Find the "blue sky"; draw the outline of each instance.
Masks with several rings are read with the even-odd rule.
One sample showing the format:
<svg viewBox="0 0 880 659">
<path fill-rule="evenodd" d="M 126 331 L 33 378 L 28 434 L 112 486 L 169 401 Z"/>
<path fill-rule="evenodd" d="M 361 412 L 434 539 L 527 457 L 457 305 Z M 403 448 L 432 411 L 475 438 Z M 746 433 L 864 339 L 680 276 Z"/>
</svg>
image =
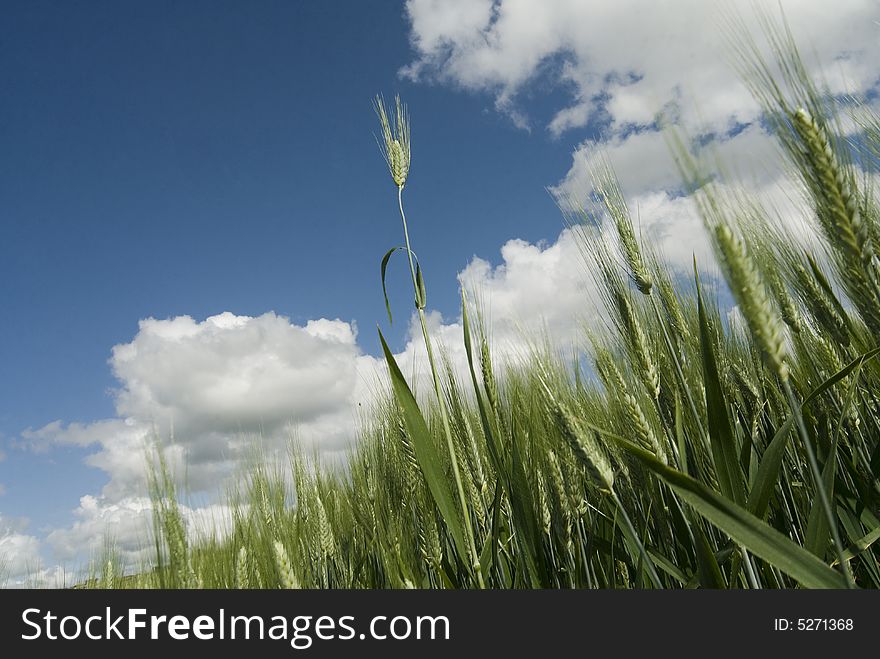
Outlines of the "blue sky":
<svg viewBox="0 0 880 659">
<path fill-rule="evenodd" d="M 413 116 L 413 164 L 405 195 L 414 247 L 423 262 L 437 336 L 458 352 L 458 276 L 485 293 L 499 345 L 516 345 L 519 326 L 537 323 L 562 343 L 576 341 L 584 324 L 601 321 L 571 235 L 564 232 L 558 205 L 589 191 L 589 170 L 603 153 L 614 163 L 631 204 L 639 210 L 644 238 L 663 251 L 671 267 L 687 272 L 693 254 L 708 265 L 712 261 L 690 200 L 682 197 L 665 141 L 654 120 L 657 110 L 670 108 L 686 124 L 725 136 L 716 146 L 727 163 L 749 162 L 748 190 L 778 199 L 784 185 L 756 107 L 719 49 L 718 14 L 725 0 L 681 0 L 667 9 L 637 1 L 408 0 L 404 2 L 173 1 L 70 3 L 6 1 L 0 29 L 0 198 L 0 548 L 20 575 L 34 568 L 26 559 L 39 554 L 45 563 L 77 561 L 143 511 L 140 442 L 151 432 L 179 431 L 173 443 L 196 482 L 211 483 L 231 473 L 244 432 L 281 440 L 291 422 L 323 450 L 334 452 L 357 435 L 352 409 L 370 397 L 362 382 L 377 369 L 377 323 L 387 330 L 403 364 L 418 361 L 419 348 L 406 323 L 412 299 L 403 262 L 391 265 L 389 287 L 398 322 L 388 330 L 379 278 L 379 259 L 402 240 L 394 188 L 376 144 L 373 95 L 401 93 Z M 828 76 L 833 91 L 869 92 L 877 87 L 877 9 L 874 0 L 783 0 L 795 35 L 815 52 L 814 70 Z M 136 555 L 136 539 L 121 537 L 122 545 Z"/>
</svg>

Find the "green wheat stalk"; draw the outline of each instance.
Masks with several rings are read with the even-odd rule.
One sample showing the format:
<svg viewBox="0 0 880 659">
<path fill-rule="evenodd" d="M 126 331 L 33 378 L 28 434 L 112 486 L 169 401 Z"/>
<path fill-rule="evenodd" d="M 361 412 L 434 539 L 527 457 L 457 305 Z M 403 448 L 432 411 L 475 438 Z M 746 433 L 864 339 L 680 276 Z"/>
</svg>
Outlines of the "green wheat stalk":
<svg viewBox="0 0 880 659">
<path fill-rule="evenodd" d="M 395 110 L 393 127 L 383 99 L 378 96 L 375 101 L 375 109 L 379 119 L 382 132 L 382 139 L 379 144 L 394 183 L 397 188 L 398 207 L 403 226 L 406 249 L 417 310 L 432 377 L 432 381 L 445 436 L 460 505 L 472 562 L 480 588 L 485 588 L 468 505 L 450 425 L 448 412 L 435 361 L 425 313 L 426 295 L 421 269 L 415 266 L 406 217 L 403 205 L 402 196 L 409 172 L 411 161 L 411 131 L 408 110 L 397 95 L 395 99 Z"/>
</svg>

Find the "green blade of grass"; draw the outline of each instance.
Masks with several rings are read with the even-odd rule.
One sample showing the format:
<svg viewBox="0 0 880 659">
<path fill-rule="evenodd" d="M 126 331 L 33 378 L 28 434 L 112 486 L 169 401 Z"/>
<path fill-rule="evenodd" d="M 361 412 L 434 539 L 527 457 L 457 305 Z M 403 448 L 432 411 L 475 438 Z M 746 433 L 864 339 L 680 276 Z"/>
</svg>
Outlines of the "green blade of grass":
<svg viewBox="0 0 880 659">
<path fill-rule="evenodd" d="M 481 421 L 486 439 L 489 456 L 509 501 L 514 525 L 520 540 L 526 548 L 518 557 L 523 564 L 525 571 L 534 587 L 545 585 L 544 576 L 546 572 L 543 565 L 543 552 L 538 551 L 540 534 L 537 521 L 534 517 L 532 503 L 528 498 L 529 487 L 517 447 L 517 436 L 514 428 L 511 429 L 511 445 L 507 451 L 503 450 L 498 441 L 496 432 L 486 406 L 474 366 L 470 326 L 465 295 L 462 289 L 462 318 L 465 350 Z"/>
<path fill-rule="evenodd" d="M 779 472 L 794 422 L 794 417 L 790 415 L 778 430 L 764 452 L 747 501 L 746 508 L 757 517 L 763 519 L 766 514 L 771 496 L 779 477 Z"/>
<path fill-rule="evenodd" d="M 803 408 L 819 397 L 823 393 L 829 389 L 841 380 L 847 377 L 855 369 L 880 354 L 880 348 L 875 348 L 855 358 L 843 368 L 825 381 L 810 393 L 804 400 L 801 406 Z"/>
<path fill-rule="evenodd" d="M 727 585 L 718 563 L 715 555 L 703 531 L 698 523 L 694 523 L 692 526 L 696 547 L 697 563 L 698 569 L 697 573 L 700 583 L 703 588 L 717 589 L 726 589 Z"/>
<path fill-rule="evenodd" d="M 381 282 L 385 305 L 390 324 L 393 324 L 393 317 L 387 292 L 386 281 L 386 271 L 388 263 L 392 255 L 397 251 L 406 248 L 400 247 L 394 247 L 387 252 L 383 257 L 381 261 Z"/>
<path fill-rule="evenodd" d="M 766 515 L 770 498 L 774 488 L 779 478 L 779 472 L 791 434 L 795 418 L 790 414 L 787 419 L 779 428 L 763 454 L 758 471 L 751 489 L 746 507 L 757 517 L 762 518 Z M 803 410 L 812 402 L 863 364 L 880 353 L 880 347 L 868 352 L 853 360 L 842 369 L 827 379 L 812 391 L 805 399 L 801 406 Z"/>
<path fill-rule="evenodd" d="M 718 369 L 714 346 L 714 341 L 708 319 L 706 315 L 698 277 L 697 279 L 697 297 L 700 328 L 700 340 L 707 412 L 709 418 L 708 431 L 715 469 L 721 491 L 726 497 L 740 504 L 745 502 L 745 491 L 742 472 L 738 458 L 738 452 Z"/>
<path fill-rule="evenodd" d="M 843 406 L 839 414 L 837 426 L 825 464 L 822 474 L 823 485 L 828 493 L 829 498 L 833 501 L 837 464 L 837 458 L 840 436 L 844 421 L 853 403 L 854 395 L 859 381 L 859 377 L 864 359 L 858 361 L 845 397 Z M 814 502 L 809 518 L 805 538 L 805 546 L 811 551 L 821 557 L 823 548 L 827 542 L 830 529 L 828 523 L 818 505 Z"/>
<path fill-rule="evenodd" d="M 497 470 L 502 473 L 506 471 L 502 460 L 501 449 L 497 443 L 479 384 L 474 364 L 470 324 L 467 307 L 467 301 L 463 288 L 461 292 L 462 306 L 463 339 L 469 369 L 480 418 L 487 444 L 490 459 Z"/>
<path fill-rule="evenodd" d="M 805 547 L 810 551 L 821 558 L 824 556 L 829 536 L 829 527 L 828 522 L 817 497 L 811 506 L 804 538 Z M 837 451 L 838 441 L 836 436 L 832 442 L 832 446 L 822 472 L 822 483 L 828 493 L 829 498 L 833 501 L 837 459 Z"/>
<path fill-rule="evenodd" d="M 719 495 L 700 483 L 656 461 L 648 466 L 666 482 L 688 503 L 703 516 L 757 556 L 764 559 L 795 579 L 803 585 L 812 588 L 845 588 L 846 583 L 843 577 L 815 556 L 736 504 Z M 652 456 L 638 456 L 643 460 Z"/>
<path fill-rule="evenodd" d="M 857 541 L 844 552 L 844 556 L 845 560 L 851 560 L 859 556 L 873 545 L 880 537 L 880 525 Z M 832 566 L 837 565 L 840 561 L 836 559 L 832 562 Z"/>
<path fill-rule="evenodd" d="M 426 289 L 422 272 L 419 264 L 417 264 L 416 271 L 416 307 L 419 309 L 424 309 L 426 305 Z"/>
<path fill-rule="evenodd" d="M 678 448 L 679 459 L 680 463 L 679 467 L 684 473 L 689 474 L 687 450 L 687 443 L 681 411 L 681 406 L 678 398 L 676 398 L 674 424 L 675 422 L 675 435 Z"/>
<path fill-rule="evenodd" d="M 469 565 L 467 546 L 461 521 L 455 507 L 453 495 L 439 455 L 419 406 L 400 370 L 380 330 L 379 335 L 384 355 L 388 366 L 394 394 L 402 412 L 404 424 L 411 439 L 414 452 L 433 498 L 449 530 L 459 554 L 465 564 Z"/>
<path fill-rule="evenodd" d="M 526 569 L 533 587 L 541 587 L 550 585 L 545 579 L 544 553 L 540 550 L 540 536 L 539 523 L 534 513 L 535 507 L 530 495 L 531 490 L 522 461 L 523 451 L 520 447 L 521 440 L 514 425 L 511 429 L 511 449 L 508 495 L 511 506 L 514 525 L 518 532 L 524 551 L 522 552 Z"/>
<path fill-rule="evenodd" d="M 495 491 L 490 509 L 491 513 L 491 523 L 480 557 L 481 568 L 484 574 L 489 574 L 495 564 L 500 533 L 500 527 L 499 514 L 501 507 L 501 497 L 502 489 L 500 484 L 496 484 Z"/>
<path fill-rule="evenodd" d="M 649 452 L 618 435 L 597 429 L 639 460 L 666 483 L 683 499 L 701 515 L 755 555 L 762 558 L 807 587 L 814 588 L 846 588 L 844 577 L 808 551 L 795 543 L 741 507 L 699 482 L 664 464 Z"/>
<path fill-rule="evenodd" d="M 670 560 L 658 552 L 651 549 L 647 549 L 648 554 L 655 565 L 667 574 L 675 579 L 684 586 L 689 582 L 688 577 Z"/>
</svg>

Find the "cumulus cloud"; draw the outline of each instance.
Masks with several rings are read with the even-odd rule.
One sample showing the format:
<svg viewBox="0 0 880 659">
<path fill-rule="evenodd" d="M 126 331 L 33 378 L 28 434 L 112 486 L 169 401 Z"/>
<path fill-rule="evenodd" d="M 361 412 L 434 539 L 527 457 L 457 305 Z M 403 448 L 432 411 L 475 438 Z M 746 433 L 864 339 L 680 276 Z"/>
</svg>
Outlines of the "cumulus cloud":
<svg viewBox="0 0 880 659">
<path fill-rule="evenodd" d="M 755 5 L 738 5 L 727 0 L 680 0 L 674 3 L 646 3 L 639 0 L 593 3 L 576 0 L 549 0 L 538 3 L 521 0 L 499 0 L 469 3 L 468 12 L 459 12 L 454 3 L 407 0 L 414 60 L 400 72 L 413 80 L 439 82 L 493 96 L 497 109 L 510 115 L 518 125 L 530 125 L 529 91 L 537 81 L 568 96 L 544 126 L 551 136 L 577 135 L 569 171 L 550 189 L 563 207 L 585 203 L 592 189 L 590 172 L 601 157 L 612 163 L 645 238 L 658 245 L 676 268 L 688 269 L 693 253 L 708 266 L 712 259 L 691 202 L 681 197 L 679 173 L 657 119 L 659 114 L 710 140 L 715 159 L 723 165 L 726 178 L 783 210 L 782 217 L 797 220 L 786 197 L 796 193 L 784 179 L 779 154 L 759 120 L 760 109 L 738 77 L 727 42 L 729 18 L 737 15 L 750 30 L 759 33 Z M 819 0 L 782 0 L 781 6 L 813 74 L 825 80 L 832 92 L 863 93 L 877 86 L 878 76 L 875 63 L 880 55 L 880 9 L 873 0 L 844 0 L 832 4 Z M 776 2 L 762 7 L 776 13 Z"/>
<path fill-rule="evenodd" d="M 111 478 L 102 495 L 112 502 L 143 493 L 146 474 L 144 455 L 149 443 L 157 439 L 187 466 L 187 484 L 196 491 L 215 484 L 257 445 L 270 451 L 282 447 L 293 437 L 327 451 L 342 451 L 352 439 L 355 419 L 352 409 L 358 396 L 364 395 L 358 375 L 359 350 L 354 326 L 341 320 L 314 319 L 301 327 L 271 312 L 258 317 L 238 316 L 228 312 L 198 322 L 189 316 L 142 320 L 133 341 L 113 347 L 110 365 L 120 385 L 115 394 L 117 417 L 88 424 L 53 422 L 39 429 L 25 431 L 22 437 L 38 450 L 57 444 L 99 447 L 86 462 L 107 472 Z"/>
<path fill-rule="evenodd" d="M 309 322 L 301 327 L 271 313 L 255 318 L 234 315 L 227 312 L 199 323 L 187 316 L 166 320 L 151 319 L 140 322 L 140 330 L 132 342 L 114 347 L 111 362 L 115 376 L 124 384 L 117 396 L 117 411 L 123 417 L 152 418 L 164 426 L 173 423 L 177 435 L 195 435 L 210 431 L 234 431 L 241 428 L 258 429 L 270 434 L 292 421 L 308 423 L 337 410 L 340 401 L 349 398 L 354 389 L 354 357 L 357 353 L 355 329 L 348 323 L 323 319 Z"/>
<path fill-rule="evenodd" d="M 136 564 L 147 557 L 141 552 L 150 547 L 148 534 L 152 512 L 151 500 L 145 497 L 128 497 L 117 503 L 108 503 L 90 495 L 81 497 L 79 507 L 74 511 L 75 521 L 70 527 L 51 531 L 46 539 L 58 560 L 76 559 L 85 555 L 94 557 L 100 554 L 107 540 L 127 562 Z"/>
<path fill-rule="evenodd" d="M 0 513 L 0 588 L 6 581 L 14 585 L 23 578 L 39 569 L 39 563 L 35 557 L 39 556 L 40 542 L 38 538 L 27 533 L 27 520 L 5 517 Z"/>
<path fill-rule="evenodd" d="M 43 540 L 27 532 L 28 520 L 0 517 L 0 587 L 66 587 L 81 580 L 88 563 L 102 559 L 108 548 L 130 569 L 153 564 L 152 526 L 153 504 L 150 498 L 134 496 L 112 502 L 105 497 L 81 496 L 78 508 L 73 511 L 74 521 L 70 526 L 51 530 Z M 233 509 L 225 504 L 210 503 L 198 506 L 179 505 L 180 510 L 190 543 L 208 539 L 219 540 L 224 539 L 232 527 Z M 53 564 L 44 565 L 41 552 L 44 547 L 52 551 Z M 71 571 L 64 565 L 73 566 Z"/>
<path fill-rule="evenodd" d="M 591 190 L 590 173 L 603 158 L 611 161 L 623 190 L 632 196 L 659 191 L 677 191 L 681 186 L 681 177 L 669 144 L 669 135 L 659 130 L 650 130 L 614 137 L 604 140 L 589 140 L 577 146 L 572 156 L 572 165 L 562 180 L 551 189 L 560 200 L 582 200 Z M 777 182 L 783 171 L 783 162 L 780 150 L 759 124 L 755 123 L 732 134 L 719 135 L 702 153 L 712 174 L 720 175 L 752 189 L 762 189 Z"/>
<path fill-rule="evenodd" d="M 524 337 L 542 333 L 554 344 L 563 348 L 572 346 L 579 340 L 584 326 L 592 324 L 595 307 L 594 283 L 586 270 L 576 231 L 565 229 L 554 243 L 546 244 L 534 244 L 518 239 L 508 241 L 501 248 L 501 263 L 494 267 L 486 260 L 476 256 L 458 277 L 466 290 L 470 290 L 483 305 L 495 347 L 511 354 L 521 353 L 530 346 L 522 344 Z"/>
<path fill-rule="evenodd" d="M 117 502 L 111 502 L 103 498 L 88 495 L 81 497 L 79 505 L 74 511 L 75 521 L 70 527 L 52 530 L 46 537 L 46 541 L 57 560 L 75 561 L 85 556 L 98 557 L 108 544 L 126 565 L 146 565 L 154 557 L 150 534 L 153 511 L 152 501 L 147 497 L 127 497 Z M 196 541 L 208 538 L 223 539 L 231 528 L 232 508 L 218 503 L 194 507 L 181 505 L 180 510 L 190 541 Z"/>
<path fill-rule="evenodd" d="M 555 134 L 586 125 L 596 114 L 607 112 L 613 128 L 651 125 L 657 112 L 687 95 L 699 101 L 694 110 L 707 125 L 721 127 L 753 121 L 759 109 L 731 69 L 724 19 L 739 7 L 728 0 L 679 0 L 673 4 L 623 0 L 592 4 L 579 0 L 548 0 L 538 3 L 522 0 L 487 0 L 451 2 L 432 0 L 408 0 L 406 6 L 415 58 L 402 72 L 413 79 L 432 79 L 450 82 L 469 89 L 492 92 L 501 107 L 512 106 L 526 86 L 540 76 L 552 76 L 557 84 L 570 92 L 569 105 L 559 108 L 547 127 Z M 834 92 L 850 87 L 863 90 L 878 79 L 874 63 L 880 53 L 877 24 L 878 8 L 874 0 L 844 0 L 831 4 L 821 0 L 782 0 L 782 7 L 793 30 L 824 63 L 835 63 L 825 74 Z M 751 6 L 740 5 L 746 24 L 756 27 Z M 684 103 L 680 109 L 688 113 L 692 104 Z M 774 12 L 776 3 L 764 6 Z"/>
</svg>

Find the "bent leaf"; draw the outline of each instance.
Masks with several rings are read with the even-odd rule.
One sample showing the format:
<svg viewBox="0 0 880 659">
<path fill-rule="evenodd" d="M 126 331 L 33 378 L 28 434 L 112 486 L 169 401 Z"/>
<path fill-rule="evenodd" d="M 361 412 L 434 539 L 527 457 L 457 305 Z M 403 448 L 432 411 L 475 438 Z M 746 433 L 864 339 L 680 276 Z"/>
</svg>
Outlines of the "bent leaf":
<svg viewBox="0 0 880 659">
<path fill-rule="evenodd" d="M 406 251 L 406 247 L 400 246 L 396 246 L 388 251 L 383 257 L 381 261 L 381 281 L 384 300 L 389 320 L 389 324 L 393 324 L 392 314 L 386 286 L 386 270 L 391 257 L 396 251 Z M 417 279 L 421 282 L 420 268 L 418 258 L 414 252 L 410 251 L 416 263 L 418 275 Z M 424 300 L 424 285 L 422 281 L 421 286 L 421 295 Z M 418 306 L 419 291 L 417 291 L 417 298 L 416 303 L 418 308 L 423 308 Z"/>
<path fill-rule="evenodd" d="M 741 507 L 699 482 L 664 464 L 648 451 L 613 433 L 600 431 L 640 461 L 666 483 L 697 512 L 755 555 L 767 561 L 805 586 L 811 588 L 846 588 L 846 582 L 843 575 L 831 568 L 817 557 Z"/>
</svg>

